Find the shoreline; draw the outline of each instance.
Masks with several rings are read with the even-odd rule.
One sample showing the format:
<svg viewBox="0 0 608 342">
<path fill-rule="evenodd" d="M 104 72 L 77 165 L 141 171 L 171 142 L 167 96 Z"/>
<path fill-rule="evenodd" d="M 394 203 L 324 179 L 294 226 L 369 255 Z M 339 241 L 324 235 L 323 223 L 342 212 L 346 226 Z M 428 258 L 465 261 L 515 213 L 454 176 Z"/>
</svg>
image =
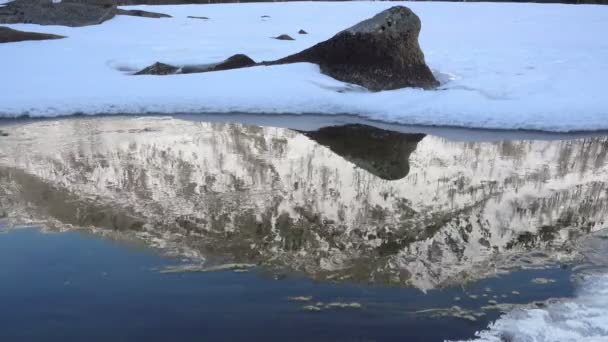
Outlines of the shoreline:
<svg viewBox="0 0 608 342">
<path fill-rule="evenodd" d="M 601 129 L 597 130 L 560 132 L 552 131 L 517 129 L 491 129 L 471 127 L 426 125 L 411 125 L 394 122 L 370 119 L 356 114 L 318 114 L 314 113 L 306 114 L 274 114 L 236 113 L 183 113 L 167 114 L 161 113 L 139 114 L 97 114 L 93 115 L 79 114 L 51 117 L 26 117 L 6 118 L 0 117 L 0 127 L 19 126 L 39 122 L 74 120 L 79 120 L 141 118 L 172 118 L 195 122 L 224 123 L 232 123 L 265 127 L 284 128 L 299 131 L 315 131 L 324 127 L 357 124 L 366 125 L 386 130 L 409 134 L 413 133 L 431 135 L 458 142 L 485 142 L 507 140 L 544 140 L 548 141 L 574 139 L 604 136 L 608 135 L 608 130 Z"/>
</svg>

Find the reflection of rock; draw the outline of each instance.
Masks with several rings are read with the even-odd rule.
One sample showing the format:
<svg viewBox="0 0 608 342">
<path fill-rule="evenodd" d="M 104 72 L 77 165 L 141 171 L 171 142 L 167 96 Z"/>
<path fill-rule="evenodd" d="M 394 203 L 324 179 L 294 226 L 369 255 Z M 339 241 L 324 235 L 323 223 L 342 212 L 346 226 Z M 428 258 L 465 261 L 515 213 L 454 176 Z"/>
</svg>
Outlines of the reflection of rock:
<svg viewBox="0 0 608 342">
<path fill-rule="evenodd" d="M 319 64 L 323 73 L 342 81 L 357 84 L 372 90 L 383 90 L 410 87 L 416 87 L 428 89 L 433 88 L 439 84 L 426 64 L 418 42 L 418 37 L 421 27 L 421 21 L 409 8 L 402 6 L 395 6 L 380 13 L 375 16 L 337 34 L 330 39 L 298 53 L 279 60 L 272 64 L 279 64 L 299 62 L 308 62 Z"/>
<path fill-rule="evenodd" d="M 5 43 L 25 41 L 38 40 L 60 39 L 65 37 L 57 35 L 51 34 L 40 33 L 32 32 L 27 32 L 15 30 L 7 27 L 0 27 L 0 43 Z"/>
<path fill-rule="evenodd" d="M 418 142 L 425 137 L 421 134 L 404 134 L 363 125 L 348 125 L 344 126 L 327 127 L 313 132 L 303 133 L 321 145 L 329 147 L 332 151 L 350 161 L 359 167 L 381 178 L 391 180 L 403 178 L 409 173 L 409 156 L 415 149 Z"/>
<path fill-rule="evenodd" d="M 105 118 L 44 121 L 12 126 L 10 136 L 2 138 L 0 158 L 0 207 L 7 211 L 10 220 L 44 221 L 130 233 L 159 248 L 178 249 L 221 261 L 293 268 L 316 278 L 410 285 L 425 289 L 467 281 L 524 264 L 529 266 L 575 257 L 578 238 L 605 227 L 608 222 L 608 136 L 556 142 L 549 141 L 453 142 L 428 135 L 418 142 L 409 159 L 410 172 L 403 178 L 387 181 L 350 161 L 360 157 L 347 149 L 342 157 L 328 135 L 317 132 L 328 148 L 301 133 L 286 129 L 215 123 L 189 122 L 175 119 L 153 118 Z"/>
</svg>

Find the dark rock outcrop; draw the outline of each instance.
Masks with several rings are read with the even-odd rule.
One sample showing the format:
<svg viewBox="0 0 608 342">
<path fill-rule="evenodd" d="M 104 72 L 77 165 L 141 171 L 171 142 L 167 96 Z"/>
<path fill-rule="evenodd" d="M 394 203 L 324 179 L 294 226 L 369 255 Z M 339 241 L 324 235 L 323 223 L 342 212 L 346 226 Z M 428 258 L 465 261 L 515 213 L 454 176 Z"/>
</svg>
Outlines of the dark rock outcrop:
<svg viewBox="0 0 608 342">
<path fill-rule="evenodd" d="M 209 20 L 209 18 L 204 16 L 187 16 L 187 18 L 192 19 L 198 19 L 205 20 Z"/>
<path fill-rule="evenodd" d="M 298 31 L 298 34 L 307 34 L 309 33 L 302 29 Z"/>
<path fill-rule="evenodd" d="M 170 65 L 158 62 L 157 62 L 152 65 L 143 69 L 136 73 L 134 74 L 137 75 L 169 75 L 177 73 L 180 68 Z"/>
<path fill-rule="evenodd" d="M 0 24 L 29 23 L 43 25 L 59 25 L 75 27 L 100 24 L 114 17 L 116 13 L 116 9 L 115 0 L 64 0 L 59 3 L 54 3 L 50 0 L 16 0 L 0 8 Z"/>
<path fill-rule="evenodd" d="M 117 15 L 121 15 L 134 16 L 148 18 L 171 18 L 171 16 L 163 13 L 152 12 L 140 10 L 131 10 L 117 9 L 116 12 Z"/>
<path fill-rule="evenodd" d="M 339 33 L 330 39 L 298 53 L 275 61 L 256 63 L 245 55 L 236 55 L 214 66 L 192 67 L 185 66 L 183 73 L 218 71 L 260 65 L 277 65 L 301 62 L 308 62 L 318 64 L 322 72 L 341 81 L 360 85 L 373 91 L 388 90 L 409 87 L 431 89 L 439 85 L 424 60 L 424 55 L 419 46 L 418 37 L 421 27 L 420 19 L 408 8 L 403 6 L 396 6 L 382 12 L 375 16 Z M 295 40 L 288 35 L 284 34 L 273 38 L 280 40 Z M 177 73 L 178 67 L 172 67 L 173 73 Z M 147 68 L 135 74 L 148 74 L 144 72 Z M 171 74 L 161 69 L 163 75 Z"/>
<path fill-rule="evenodd" d="M 296 40 L 290 36 L 286 34 L 282 34 L 280 35 L 272 38 L 279 40 Z"/>
<path fill-rule="evenodd" d="M 221 63 L 218 64 L 208 70 L 209 71 L 217 71 L 233 69 L 247 67 L 256 65 L 256 62 L 246 55 L 242 54 L 237 54 L 230 57 Z"/>
<path fill-rule="evenodd" d="M 40 33 L 32 32 L 27 32 L 15 30 L 7 27 L 0 27 L 0 43 L 5 43 L 25 41 L 39 40 L 60 39 L 65 37 L 57 35 L 51 34 Z"/>
<path fill-rule="evenodd" d="M 243 54 L 238 54 L 230 57 L 222 62 L 217 64 L 205 65 L 200 66 L 198 65 L 190 65 L 179 67 L 158 62 L 148 67 L 147 67 L 136 73 L 133 75 L 163 75 L 182 74 L 201 73 L 215 71 L 227 70 L 247 67 L 256 65 L 255 61 Z"/>
<path fill-rule="evenodd" d="M 439 85 L 425 62 L 424 55 L 419 46 L 418 38 L 421 27 L 421 21 L 409 8 L 402 6 L 396 6 L 382 12 L 373 17 L 339 33 L 330 39 L 301 52 L 267 64 L 282 64 L 300 62 L 308 62 L 319 64 L 322 72 L 339 80 L 360 85 L 374 91 L 394 89 L 406 87 L 415 87 L 430 89 Z"/>
</svg>

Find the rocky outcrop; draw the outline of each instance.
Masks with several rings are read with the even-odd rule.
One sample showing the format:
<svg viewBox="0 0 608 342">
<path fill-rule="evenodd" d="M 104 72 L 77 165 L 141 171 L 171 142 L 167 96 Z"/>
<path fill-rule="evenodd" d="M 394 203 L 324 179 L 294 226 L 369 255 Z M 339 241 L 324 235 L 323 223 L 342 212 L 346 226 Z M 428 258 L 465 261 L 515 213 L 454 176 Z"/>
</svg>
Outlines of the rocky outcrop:
<svg viewBox="0 0 608 342">
<path fill-rule="evenodd" d="M 252 66 L 257 63 L 249 57 L 243 54 L 237 54 L 230 57 L 224 61 L 210 68 L 209 71 L 216 71 L 233 69 L 247 67 Z"/>
<path fill-rule="evenodd" d="M 16 30 L 6 27 L 0 27 L 0 43 L 7 43 L 24 41 L 41 40 L 60 39 L 65 37 L 57 35 L 41 33 L 20 31 Z"/>
<path fill-rule="evenodd" d="M 114 17 L 116 13 L 116 9 L 115 0 L 64 0 L 59 3 L 54 3 L 50 0 L 17 0 L 0 8 L 0 24 L 29 23 L 43 25 L 58 25 L 75 27 L 100 24 Z"/>
<path fill-rule="evenodd" d="M 409 8 L 402 6 L 396 6 L 380 13 L 375 16 L 339 33 L 330 39 L 301 52 L 268 64 L 280 64 L 300 62 L 308 62 L 319 64 L 322 72 L 341 81 L 357 84 L 375 91 L 411 87 L 430 89 L 435 87 L 439 84 L 426 64 L 418 42 L 418 38 L 421 27 L 421 21 Z"/>
<path fill-rule="evenodd" d="M 141 10 L 133 10 L 117 9 L 116 12 L 117 15 L 121 15 L 134 16 L 148 18 L 171 18 L 171 16 L 166 14 L 154 12 L 145 11 Z"/>
<path fill-rule="evenodd" d="M 180 68 L 170 65 L 158 62 L 157 62 L 152 65 L 143 69 L 136 73 L 134 74 L 137 75 L 167 75 L 174 74 L 178 72 Z"/>
<path fill-rule="evenodd" d="M 180 67 L 157 62 L 152 65 L 147 67 L 136 73 L 133 75 L 163 75 L 182 74 L 201 73 L 215 71 L 227 70 L 247 67 L 256 65 L 255 61 L 243 54 L 236 54 L 217 64 L 203 65 L 188 65 Z"/>
<path fill-rule="evenodd" d="M 318 63 L 322 72 L 341 81 L 360 85 L 373 91 L 388 90 L 409 87 L 431 89 L 439 85 L 425 62 L 423 53 L 418 43 L 418 37 L 421 27 L 420 19 L 408 7 L 396 6 L 382 12 L 375 16 L 339 33 L 332 38 L 296 54 L 274 61 L 256 63 L 246 56 L 246 63 L 233 63 L 228 59 L 218 67 L 189 67 L 189 73 L 223 70 L 260 65 L 276 65 L 303 62 Z M 294 40 L 291 36 L 284 34 L 272 38 L 279 40 Z M 302 29 L 299 34 L 307 34 Z"/>
<path fill-rule="evenodd" d="M 172 17 L 166 14 L 137 10 L 126 10 L 117 8 L 116 0 L 65 0 L 55 3 L 51 0 L 17 0 L 0 8 L 0 24 L 29 23 L 43 25 L 58 25 L 74 27 L 93 25 L 100 24 L 112 18 L 116 15 L 122 15 L 135 16 L 149 18 L 165 18 Z"/>
<path fill-rule="evenodd" d="M 274 37 L 273 38 L 277 40 L 296 40 L 290 36 L 286 34 L 281 34 L 281 35 Z"/>
</svg>

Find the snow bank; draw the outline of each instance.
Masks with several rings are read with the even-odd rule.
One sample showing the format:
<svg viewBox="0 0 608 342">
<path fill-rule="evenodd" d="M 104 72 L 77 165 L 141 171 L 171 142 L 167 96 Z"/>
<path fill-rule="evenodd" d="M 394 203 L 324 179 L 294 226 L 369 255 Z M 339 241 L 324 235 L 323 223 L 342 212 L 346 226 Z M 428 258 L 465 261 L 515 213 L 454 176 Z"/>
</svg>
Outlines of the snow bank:
<svg viewBox="0 0 608 342">
<path fill-rule="evenodd" d="M 8 25 L 16 29 L 67 35 L 68 39 L 0 44 L 0 116 L 53 116 L 77 113 L 185 113 L 220 112 L 356 114 L 379 120 L 410 124 L 560 131 L 608 129 L 608 98 L 604 90 L 608 72 L 608 41 L 599 37 L 608 30 L 608 6 L 543 4 L 457 3 L 407 3 L 422 19 L 421 45 L 429 65 L 445 83 L 438 91 L 410 89 L 369 93 L 322 75 L 316 65 L 308 64 L 252 68 L 213 73 L 170 76 L 130 76 L 127 71 L 134 71 L 157 61 L 176 64 L 200 64 L 218 62 L 235 53 L 245 53 L 258 61 L 278 58 L 298 51 L 330 37 L 341 30 L 399 2 L 270 3 L 131 7 L 171 14 L 171 19 L 153 19 L 119 16 L 101 25 L 79 28 L 27 25 Z M 284 33 L 291 34 L 297 41 L 280 41 L 269 38 Z M 207 16 L 210 20 L 190 19 L 186 16 Z M 297 35 L 298 29 L 305 29 L 310 35 Z"/>
<path fill-rule="evenodd" d="M 573 300 L 550 306 L 544 309 L 524 310 L 517 310 L 505 315 L 494 323 L 490 325 L 489 330 L 478 333 L 479 338 L 475 341 L 497 342 L 506 341 L 553 342 L 604 342 L 608 341 L 608 275 L 589 277 L 578 296 Z"/>
</svg>

